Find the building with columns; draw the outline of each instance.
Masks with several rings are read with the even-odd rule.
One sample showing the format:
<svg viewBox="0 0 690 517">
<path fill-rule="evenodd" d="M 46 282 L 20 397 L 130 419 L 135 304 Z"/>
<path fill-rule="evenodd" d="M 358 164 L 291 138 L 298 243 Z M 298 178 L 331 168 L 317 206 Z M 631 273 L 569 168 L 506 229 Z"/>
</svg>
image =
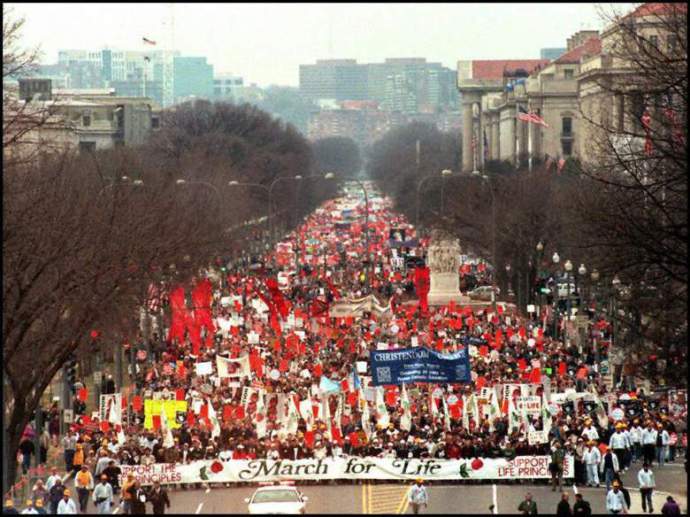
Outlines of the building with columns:
<svg viewBox="0 0 690 517">
<path fill-rule="evenodd" d="M 513 136 L 518 128 L 516 122 L 516 105 L 522 100 L 516 92 L 503 101 L 508 78 L 517 75 L 524 77 L 537 68 L 547 64 L 548 60 L 532 59 L 530 60 L 480 60 L 458 61 L 458 86 L 462 101 L 462 127 L 463 171 L 472 171 L 483 166 L 485 160 L 498 159 L 514 159 L 520 152 L 520 142 Z M 504 104 L 507 108 L 500 111 L 493 108 Z"/>
<path fill-rule="evenodd" d="M 473 130 L 463 134 L 463 150 L 470 149 L 469 153 L 463 152 L 463 170 L 468 171 L 483 167 L 486 161 L 493 160 L 507 161 L 517 166 L 529 163 L 529 156 L 541 160 L 551 158 L 555 160 L 581 154 L 577 139 L 579 123 L 579 91 L 577 78 L 580 74 L 580 63 L 601 53 L 601 44 L 597 31 L 582 30 L 567 38 L 567 51 L 553 61 L 541 60 L 459 61 L 458 66 L 458 87 L 463 97 L 463 123 Z M 538 114 L 548 124 L 548 128 L 518 120 L 517 115 L 521 110 Z"/>
</svg>

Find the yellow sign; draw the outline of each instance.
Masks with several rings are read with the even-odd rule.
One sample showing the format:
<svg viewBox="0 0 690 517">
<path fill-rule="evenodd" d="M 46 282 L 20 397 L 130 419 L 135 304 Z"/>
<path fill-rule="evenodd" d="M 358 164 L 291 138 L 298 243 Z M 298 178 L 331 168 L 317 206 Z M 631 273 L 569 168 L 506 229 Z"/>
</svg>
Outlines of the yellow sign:
<svg viewBox="0 0 690 517">
<path fill-rule="evenodd" d="M 169 400 L 164 400 L 144 399 L 144 410 L 145 414 L 144 427 L 147 429 L 153 429 L 153 416 L 160 416 L 162 411 L 164 409 L 169 429 L 177 429 L 181 427 L 181 424 L 177 422 L 176 417 L 178 412 L 187 413 L 187 401 Z"/>
</svg>

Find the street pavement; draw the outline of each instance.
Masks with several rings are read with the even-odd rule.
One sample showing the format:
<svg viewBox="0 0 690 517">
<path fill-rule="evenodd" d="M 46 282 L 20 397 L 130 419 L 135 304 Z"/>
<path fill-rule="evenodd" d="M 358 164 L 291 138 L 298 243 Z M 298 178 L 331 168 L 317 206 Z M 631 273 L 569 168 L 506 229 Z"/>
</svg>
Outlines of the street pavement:
<svg viewBox="0 0 690 517">
<path fill-rule="evenodd" d="M 457 514 L 466 513 L 491 514 L 490 506 L 494 504 L 494 513 L 501 514 L 515 513 L 526 492 L 531 492 L 541 514 L 555 513 L 561 495 L 557 492 L 552 492 L 550 487 L 543 483 L 538 485 L 530 484 L 464 484 L 458 485 L 436 484 L 428 486 L 430 503 L 423 513 L 440 513 Z M 405 496 L 409 484 L 376 484 L 304 485 L 299 488 L 308 498 L 307 513 L 314 514 L 349 513 L 359 514 L 412 513 Z M 210 489 L 188 490 L 175 489 L 170 492 L 172 506 L 169 513 L 211 514 L 216 513 L 247 513 L 247 504 L 243 501 L 256 490 L 256 486 L 231 487 L 215 487 Z M 658 514 L 669 492 L 675 497 L 684 514 L 687 510 L 687 477 L 682 462 L 654 469 L 660 491 L 654 494 L 654 511 Z M 576 489 L 590 502 L 594 514 L 605 513 L 605 488 L 589 488 L 581 487 Z M 624 485 L 630 490 L 632 502 L 631 513 L 641 513 L 641 500 L 636 479 L 638 468 L 634 468 L 623 476 Z M 569 493 L 571 506 L 575 501 L 573 485 L 566 485 L 563 489 Z"/>
</svg>

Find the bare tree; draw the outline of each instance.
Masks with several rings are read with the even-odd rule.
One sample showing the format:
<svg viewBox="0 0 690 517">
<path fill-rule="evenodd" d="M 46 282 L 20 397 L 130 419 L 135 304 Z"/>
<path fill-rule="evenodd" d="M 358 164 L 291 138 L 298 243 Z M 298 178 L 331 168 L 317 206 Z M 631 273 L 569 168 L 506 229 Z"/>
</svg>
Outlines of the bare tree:
<svg viewBox="0 0 690 517">
<path fill-rule="evenodd" d="M 671 335 L 687 317 L 687 123 L 687 4 L 657 3 L 642 5 L 629 14 L 602 13 L 608 25 L 602 61 L 614 70 L 596 76 L 593 81 L 600 90 L 602 104 L 597 111 L 584 104 L 580 109 L 583 120 L 592 128 L 594 159 L 578 168 L 585 177 L 579 195 L 572 197 L 573 206 L 583 223 L 577 226 L 580 248 L 594 258 L 609 275 L 617 274 L 639 294 L 640 286 L 655 286 L 654 293 L 631 297 L 628 305 L 635 312 L 651 317 L 654 322 L 645 338 L 660 339 L 659 330 L 665 328 Z"/>
</svg>

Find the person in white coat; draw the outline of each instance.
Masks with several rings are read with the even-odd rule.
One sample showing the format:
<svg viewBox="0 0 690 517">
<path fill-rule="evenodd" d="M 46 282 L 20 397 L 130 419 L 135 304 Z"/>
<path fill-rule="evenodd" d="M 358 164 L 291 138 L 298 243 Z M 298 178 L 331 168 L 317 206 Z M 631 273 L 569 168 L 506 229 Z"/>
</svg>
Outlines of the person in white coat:
<svg viewBox="0 0 690 517">
<path fill-rule="evenodd" d="M 648 464 L 644 464 L 642 469 L 638 473 L 638 479 L 642 501 L 642 511 L 646 512 L 649 507 L 649 513 L 653 513 L 652 499 L 652 494 L 655 487 L 655 480 L 654 475 Z"/>
<path fill-rule="evenodd" d="M 613 484 L 613 488 L 607 492 L 606 501 L 606 509 L 609 514 L 625 514 L 628 510 L 623 492 L 620 489 L 619 483 L 616 480 Z"/>
<path fill-rule="evenodd" d="M 659 467 L 663 467 L 669 452 L 669 448 L 670 436 L 668 432 L 661 423 L 658 426 L 658 434 L 657 449 L 658 461 Z"/>
<path fill-rule="evenodd" d="M 78 514 L 76 502 L 70 498 L 71 494 L 69 489 L 65 489 L 63 493 L 63 497 L 60 501 L 57 507 L 57 515 L 72 514 Z"/>
<path fill-rule="evenodd" d="M 113 500 L 113 492 L 112 487 L 108 482 L 108 475 L 101 475 L 101 482 L 94 488 L 93 495 L 93 499 L 99 514 L 111 514 L 111 507 Z"/>
<path fill-rule="evenodd" d="M 583 457 L 586 470 L 587 482 L 587 486 L 599 487 L 599 478 L 598 471 L 601 460 L 601 454 L 594 441 L 590 441 Z"/>
</svg>

